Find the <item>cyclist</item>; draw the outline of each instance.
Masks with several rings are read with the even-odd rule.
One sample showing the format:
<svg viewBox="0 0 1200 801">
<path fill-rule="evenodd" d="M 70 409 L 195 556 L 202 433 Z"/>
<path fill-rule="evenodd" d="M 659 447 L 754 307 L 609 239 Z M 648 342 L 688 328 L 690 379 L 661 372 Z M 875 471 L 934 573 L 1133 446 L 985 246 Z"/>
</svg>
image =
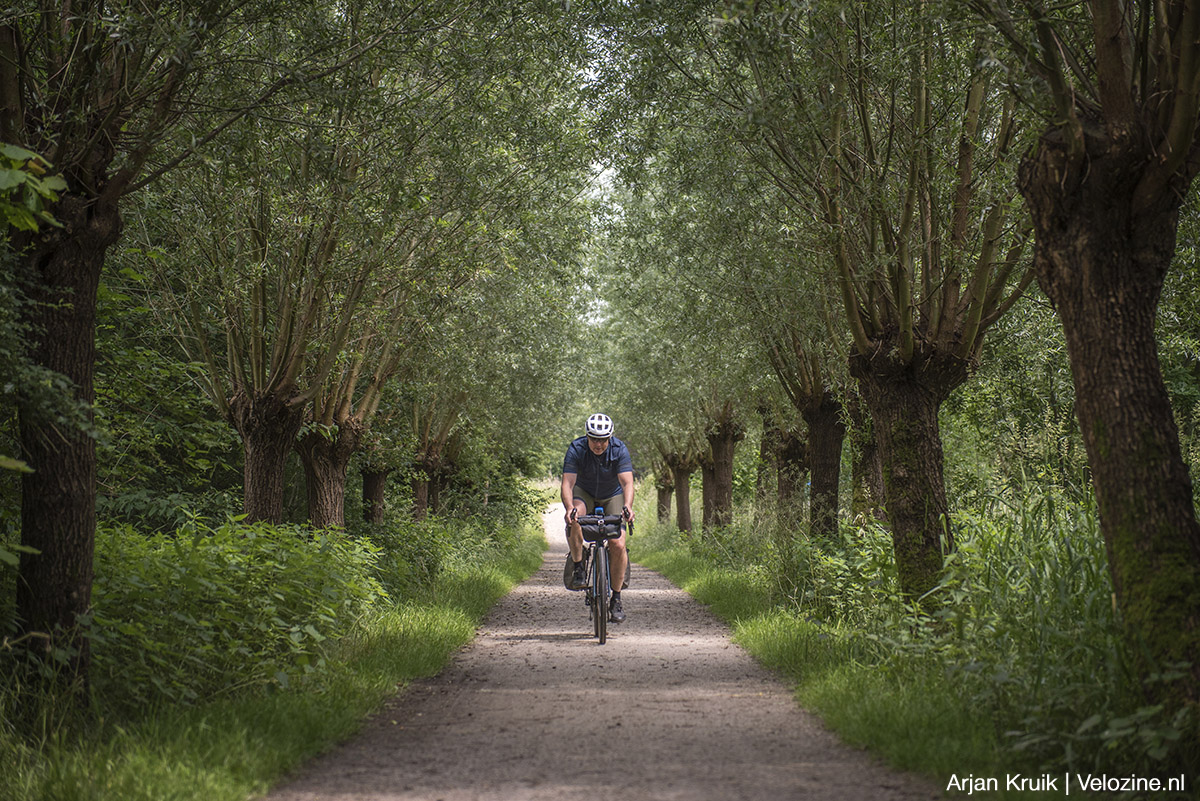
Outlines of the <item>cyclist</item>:
<svg viewBox="0 0 1200 801">
<path fill-rule="evenodd" d="M 572 590 L 586 586 L 587 579 L 582 561 L 584 544 L 581 527 L 575 518 L 579 515 L 591 514 L 596 507 L 603 507 L 605 515 L 622 515 L 628 522 L 633 520 L 634 483 L 632 462 L 628 447 L 613 435 L 613 422 L 607 415 L 596 413 L 587 418 L 584 436 L 573 440 L 568 447 L 564 458 L 561 497 L 566 512 L 567 536 L 573 568 L 571 580 Z M 609 541 L 610 573 L 613 592 L 609 610 L 610 620 L 615 623 L 623 622 L 626 616 L 622 609 L 620 591 L 625 574 L 627 557 L 625 533 L 623 528 L 620 537 Z"/>
</svg>

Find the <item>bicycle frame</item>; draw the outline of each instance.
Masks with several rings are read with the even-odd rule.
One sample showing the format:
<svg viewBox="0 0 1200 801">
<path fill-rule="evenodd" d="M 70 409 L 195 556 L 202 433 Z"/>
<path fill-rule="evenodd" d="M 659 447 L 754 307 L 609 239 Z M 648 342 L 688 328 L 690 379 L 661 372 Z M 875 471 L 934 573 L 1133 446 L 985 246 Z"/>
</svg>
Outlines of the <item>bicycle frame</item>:
<svg viewBox="0 0 1200 801">
<path fill-rule="evenodd" d="M 579 516 L 577 520 L 586 532 L 592 525 L 596 526 L 595 536 L 589 540 L 585 533 L 585 559 L 589 567 L 590 581 L 585 594 L 585 603 L 589 608 L 589 615 L 593 623 L 593 632 L 601 644 L 606 644 L 609 601 L 612 593 L 608 551 L 607 546 L 609 540 L 620 538 L 622 517 L 618 515 L 604 515 L 602 508 L 597 508 L 595 514 Z"/>
</svg>

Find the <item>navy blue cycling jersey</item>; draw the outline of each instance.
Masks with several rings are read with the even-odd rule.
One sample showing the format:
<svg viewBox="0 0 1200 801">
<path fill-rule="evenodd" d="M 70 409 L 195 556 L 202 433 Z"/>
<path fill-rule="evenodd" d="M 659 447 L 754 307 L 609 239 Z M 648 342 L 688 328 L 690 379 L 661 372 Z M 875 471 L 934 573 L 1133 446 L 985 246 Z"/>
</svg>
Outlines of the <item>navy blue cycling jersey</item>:
<svg viewBox="0 0 1200 801">
<path fill-rule="evenodd" d="M 632 461 L 628 447 L 615 436 L 610 438 L 608 447 L 599 457 L 589 449 L 586 436 L 575 439 L 570 444 L 566 452 L 563 467 L 563 473 L 573 473 L 577 475 L 576 486 L 591 495 L 594 500 L 600 501 L 613 497 L 622 491 L 617 477 L 619 473 L 633 471 Z"/>
</svg>

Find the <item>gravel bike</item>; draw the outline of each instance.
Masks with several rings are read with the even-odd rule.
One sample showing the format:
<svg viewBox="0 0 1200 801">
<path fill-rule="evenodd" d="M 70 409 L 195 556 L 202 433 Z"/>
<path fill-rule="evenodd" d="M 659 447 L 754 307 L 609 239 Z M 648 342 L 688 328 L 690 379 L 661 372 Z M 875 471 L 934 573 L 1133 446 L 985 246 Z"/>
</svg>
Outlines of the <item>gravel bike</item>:
<svg viewBox="0 0 1200 801">
<path fill-rule="evenodd" d="M 605 644 L 607 637 L 607 627 L 609 615 L 609 602 L 612 594 L 609 557 L 607 549 L 608 540 L 621 537 L 622 515 L 605 515 L 602 508 L 597 508 L 594 514 L 578 516 L 576 520 L 580 524 L 585 544 L 583 559 L 589 580 L 585 593 L 585 603 L 589 609 L 589 616 L 592 620 L 594 633 L 600 644 Z"/>
</svg>

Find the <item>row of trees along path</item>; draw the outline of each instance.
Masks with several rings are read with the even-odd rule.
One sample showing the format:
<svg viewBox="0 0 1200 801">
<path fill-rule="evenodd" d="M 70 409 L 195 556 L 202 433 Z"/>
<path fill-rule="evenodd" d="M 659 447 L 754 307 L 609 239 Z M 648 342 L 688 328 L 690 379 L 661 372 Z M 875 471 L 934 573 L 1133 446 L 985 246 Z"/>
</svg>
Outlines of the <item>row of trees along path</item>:
<svg viewBox="0 0 1200 801">
<path fill-rule="evenodd" d="M 688 474 L 729 453 L 750 396 L 760 389 L 745 363 L 763 349 L 809 442 L 812 480 L 811 533 L 831 532 L 845 419 L 869 420 L 901 591 L 912 600 L 934 598 L 946 553 L 956 548 L 948 517 L 939 409 L 979 364 L 986 336 L 1035 282 L 1053 306 L 1064 331 L 1078 415 L 1123 626 L 1150 704 L 1195 708 L 1200 679 L 1200 526 L 1157 351 L 1155 313 L 1175 252 L 1180 213 L 1200 166 L 1200 7 L 1180 1 L 1151 6 L 1087 1 L 1055 6 L 973 0 L 955 12 L 937 4 L 737 4 L 677 3 L 666 9 L 631 8 L 607 43 L 612 52 L 605 78 L 619 96 L 654 104 L 654 115 L 625 113 L 627 147 L 639 156 L 619 165 L 626 186 L 616 240 L 629 267 L 615 283 L 614 304 L 641 327 L 627 354 L 658 348 L 637 365 L 658 367 L 659 396 L 645 399 L 639 439 L 656 443 L 658 470 L 686 492 Z M 677 336 L 661 347 L 641 330 L 672 330 Z M 774 408 L 780 455 L 789 427 Z M 727 492 L 709 515 L 719 525 L 729 506 Z M 1186 666 L 1173 680 L 1155 681 L 1163 669 Z"/>
<path fill-rule="evenodd" d="M 1157 353 L 1154 314 L 1173 259 L 1180 216 L 1200 166 L 1200 5 L 1190 2 L 1021 4 L 1019 14 L 1002 2 L 878 4 L 595 4 L 573 17 L 567 5 L 469 4 L 435 0 L 399 15 L 359 1 L 335 15 L 318 6 L 218 1 L 142 12 L 142 6 L 28 2 L 0 17 L 0 138 L 48 158 L 67 186 L 52 210 L 62 226 L 11 235 L 29 283 L 24 325 L 32 363 L 71 388 L 87 418 L 92 407 L 97 299 L 106 260 L 122 238 L 133 198 L 164 188 L 203 152 L 215 192 L 172 193 L 159 212 L 197 226 L 172 253 L 183 264 L 255 265 L 277 270 L 270 281 L 223 270 L 220 289 L 250 288 L 240 309 L 202 306 L 207 274 L 179 278 L 183 337 L 210 371 L 212 396 L 244 438 L 246 511 L 257 520 L 278 517 L 282 455 L 300 439 L 317 523 L 339 523 L 345 469 L 396 370 L 393 344 L 438 318 L 407 291 L 428 286 L 435 302 L 487 267 L 544 263 L 543 252 L 494 254 L 496 242 L 476 237 L 507 218 L 517 242 L 583 191 L 573 167 L 534 177 L 534 166 L 591 164 L 599 152 L 580 146 L 606 127 L 628 165 L 671 165 L 749 201 L 774 186 L 773 202 L 699 205 L 691 230 L 708 232 L 726 217 L 750 225 L 691 242 L 711 272 L 711 250 L 752 233 L 765 254 L 811 297 L 834 300 L 810 315 L 788 307 L 758 332 L 794 408 L 813 430 L 813 531 L 829 530 L 842 431 L 830 393 L 846 371 L 873 426 L 901 590 L 916 599 L 937 585 L 943 551 L 951 549 L 937 409 L 970 373 L 986 334 L 1033 280 L 1050 299 L 1065 333 L 1079 417 L 1122 622 L 1152 704 L 1196 707 L 1200 675 L 1200 525 Z M 27 632 L 71 632 L 90 609 L 97 468 L 93 437 L 26 397 L 19 405 L 22 546 L 17 607 Z M 700 451 L 660 431 L 660 461 L 680 478 L 698 467 L 728 496 L 728 455 L 742 435 L 731 392 L 702 396 L 710 424 Z M 592 128 L 576 95 L 581 74 L 608 115 Z M 76 674 L 86 686 L 88 640 L 68 634 Z M 739 251 L 720 265 L 752 277 L 762 263 Z M 229 207 L 241 214 L 232 234 L 206 249 Z M 739 310 L 709 310 L 753 323 L 760 299 Z M 705 515 L 720 525 L 729 507 L 706 496 Z M 1163 666 L 1189 665 L 1175 680 L 1149 682 Z M 279 205 L 306 224 L 275 230 Z M 320 112 L 304 119 L 274 113 L 285 104 Z M 670 146 L 706 159 L 659 159 Z M 986 74 L 997 61 L 1009 61 L 1003 81 Z M 280 337 L 259 338 L 269 316 Z M 262 187 L 280 181 L 282 205 Z M 295 163 L 275 157 L 298 142 Z M 227 345 L 222 359 L 205 334 Z M 424 456 L 436 468 L 439 445 Z"/>
</svg>

